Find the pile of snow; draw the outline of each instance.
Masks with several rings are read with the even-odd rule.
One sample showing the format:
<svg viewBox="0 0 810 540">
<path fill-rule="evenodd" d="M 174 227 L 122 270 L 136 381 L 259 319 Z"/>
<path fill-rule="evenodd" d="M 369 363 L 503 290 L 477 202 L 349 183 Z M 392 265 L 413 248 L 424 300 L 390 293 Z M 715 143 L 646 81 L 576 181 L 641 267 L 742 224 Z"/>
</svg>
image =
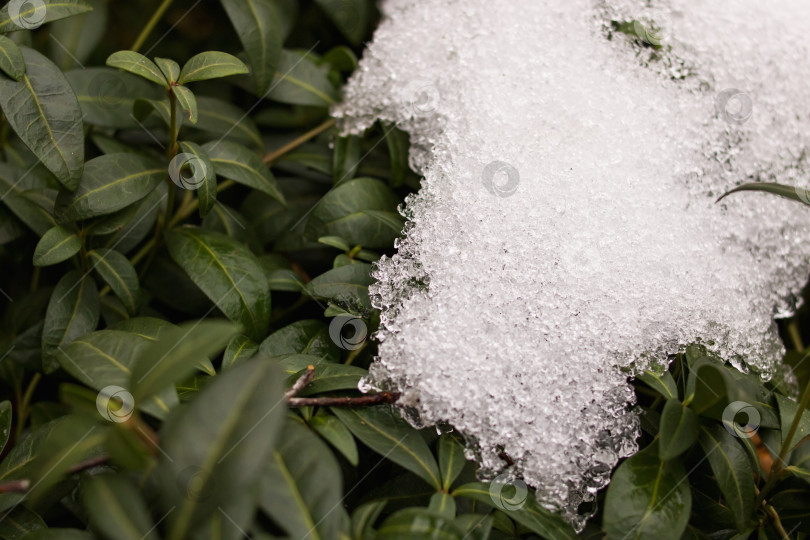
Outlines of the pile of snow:
<svg viewBox="0 0 810 540">
<path fill-rule="evenodd" d="M 777 6 L 757 0 L 718 1 L 470 0 L 388 0 L 383 7 L 386 15 L 335 113 L 347 131 L 359 132 L 380 118 L 411 133 L 411 165 L 425 177 L 421 191 L 406 202 L 407 232 L 394 257 L 380 261 L 372 291 L 382 314 L 380 355 L 372 369 L 372 383 L 404 392 L 403 401 L 424 424 L 449 423 L 466 435 L 484 469 L 494 476 L 504 470 L 503 452 L 545 505 L 558 508 L 579 528 L 587 517 L 579 504 L 593 500 L 619 458 L 635 452 L 638 429 L 627 373 L 663 363 L 684 344 L 701 341 L 740 367 L 770 376 L 782 352 L 773 315 L 789 312 L 808 275 L 810 210 L 794 202 L 759 193 L 738 194 L 715 204 L 718 196 L 739 183 L 757 180 L 795 184 L 807 176 L 804 160 L 810 134 L 810 62 L 806 30 L 810 25 L 810 2 L 783 0 Z"/>
</svg>

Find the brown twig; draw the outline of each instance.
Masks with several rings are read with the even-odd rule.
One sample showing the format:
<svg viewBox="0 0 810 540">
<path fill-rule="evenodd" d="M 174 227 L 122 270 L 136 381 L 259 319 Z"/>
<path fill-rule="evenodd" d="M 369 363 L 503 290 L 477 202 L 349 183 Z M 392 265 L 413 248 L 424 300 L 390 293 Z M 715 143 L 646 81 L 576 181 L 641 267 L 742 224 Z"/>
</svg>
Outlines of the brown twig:
<svg viewBox="0 0 810 540">
<path fill-rule="evenodd" d="M 314 375 L 314 365 L 309 365 L 305 373 L 299 377 L 299 379 L 290 387 L 284 395 L 284 399 L 288 402 L 307 385 L 310 383 Z"/>
<path fill-rule="evenodd" d="M 0 483 L 0 494 L 5 493 L 23 493 L 27 491 L 31 484 L 30 480 L 26 479 L 22 479 L 18 480 L 14 480 Z"/>
<path fill-rule="evenodd" d="M 287 400 L 288 405 L 292 407 L 319 406 L 346 407 L 351 407 L 370 406 L 379 404 L 392 403 L 396 402 L 400 395 L 399 393 L 391 392 L 382 392 L 382 393 L 356 397 L 315 397 L 311 398 L 301 397 L 294 397 Z"/>
</svg>

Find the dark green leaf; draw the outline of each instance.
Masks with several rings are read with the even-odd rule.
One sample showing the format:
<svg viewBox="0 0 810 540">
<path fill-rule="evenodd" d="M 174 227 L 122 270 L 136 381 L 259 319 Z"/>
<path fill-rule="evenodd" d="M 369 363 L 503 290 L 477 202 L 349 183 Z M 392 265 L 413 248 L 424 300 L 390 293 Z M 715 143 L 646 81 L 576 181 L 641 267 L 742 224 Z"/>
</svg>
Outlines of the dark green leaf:
<svg viewBox="0 0 810 540">
<path fill-rule="evenodd" d="M 9 76 L 17 81 L 22 79 L 26 71 L 24 59 L 18 45 L 6 36 L 0 36 L 0 69 Z"/>
<path fill-rule="evenodd" d="M 687 382 L 685 403 L 689 405 L 699 415 L 715 418 L 721 418 L 722 412 L 729 402 L 738 401 L 747 396 L 742 395 L 727 367 L 713 359 L 707 357 L 698 359 L 690 366 L 689 375 Z"/>
<path fill-rule="evenodd" d="M 34 266 L 46 266 L 53 265 L 68 259 L 77 253 L 81 248 L 82 242 L 74 232 L 62 226 L 57 225 L 46 232 L 37 244 L 33 257 L 33 262 Z"/>
<path fill-rule="evenodd" d="M 134 51 L 118 51 L 108 57 L 106 63 L 108 66 L 118 68 L 144 78 L 159 85 L 168 87 L 169 83 L 165 76 L 157 65 L 146 57 Z"/>
<path fill-rule="evenodd" d="M 335 139 L 334 145 L 333 162 L 332 170 L 334 183 L 338 184 L 344 181 L 350 180 L 355 177 L 361 156 L 360 138 L 352 136 L 340 136 Z"/>
<path fill-rule="evenodd" d="M 31 538 L 31 536 L 26 536 L 38 530 L 47 528 L 46 524 L 39 515 L 24 506 L 19 505 L 9 512 L 4 514 L 2 520 L 0 520 L 0 538 L 7 540 L 21 540 L 25 538 Z"/>
<path fill-rule="evenodd" d="M 623 462 L 613 474 L 605 499 L 603 527 L 608 539 L 629 539 L 656 538 L 660 540 L 678 540 L 686 527 L 692 504 L 692 498 L 689 483 L 682 463 L 678 460 L 662 461 L 658 456 L 657 442 L 649 446 Z"/>
<path fill-rule="evenodd" d="M 409 137 L 407 133 L 393 126 L 385 126 L 385 136 L 391 163 L 391 177 L 390 182 L 393 187 L 398 187 L 404 184 L 406 175 L 409 170 Z"/>
<path fill-rule="evenodd" d="M 25 537 L 25 540 L 95 540 L 94 536 L 90 533 L 84 530 L 63 528 L 43 528 L 37 530 Z"/>
<path fill-rule="evenodd" d="M 245 112 L 229 102 L 209 97 L 201 96 L 197 98 L 199 112 L 199 118 L 195 127 L 214 135 L 218 138 L 226 138 L 248 143 L 258 150 L 264 151 L 264 143 L 254 122 Z"/>
<path fill-rule="evenodd" d="M 337 361 L 340 355 L 339 350 L 330 337 L 328 326 L 319 320 L 306 319 L 298 321 L 276 331 L 260 343 L 260 352 L 264 355 L 269 357 L 293 354 L 302 354 L 311 355 L 331 361 Z"/>
<path fill-rule="evenodd" d="M 707 424 L 700 427 L 700 442 L 713 471 L 728 507 L 734 512 L 735 520 L 738 530 L 742 531 L 753 518 L 755 491 L 754 475 L 746 452 L 737 437 L 733 436 L 728 430 L 715 423 Z"/>
<path fill-rule="evenodd" d="M 490 536 L 494 519 L 492 515 L 468 514 L 457 516 L 455 522 L 465 533 L 465 540 L 487 540 Z"/>
<path fill-rule="evenodd" d="M 373 450 L 421 477 L 438 491 L 442 488 L 438 467 L 434 458 L 421 436 L 410 426 L 401 419 L 392 414 L 390 407 L 384 406 L 378 406 L 361 409 L 352 409 L 332 408 L 333 413 L 350 429 L 354 435 Z"/>
<path fill-rule="evenodd" d="M 270 0 L 220 0 L 247 54 L 250 64 L 257 95 L 263 96 L 270 87 L 279 58 L 283 41 L 282 20 L 274 2 Z"/>
<path fill-rule="evenodd" d="M 352 540 L 370 540 L 373 536 L 373 529 L 374 524 L 386 505 L 388 501 L 376 501 L 363 504 L 356 508 L 351 517 L 351 536 Z"/>
<path fill-rule="evenodd" d="M 720 202 L 722 199 L 731 194 L 744 191 L 759 191 L 777 195 L 806 204 L 810 196 L 804 188 L 785 185 L 776 183 L 758 182 L 753 183 L 747 183 L 730 190 L 721 196 L 716 202 Z"/>
<path fill-rule="evenodd" d="M 207 51 L 196 55 L 189 59 L 183 67 L 178 80 L 178 84 L 185 84 L 196 81 L 225 77 L 239 74 L 248 73 L 248 69 L 242 61 L 231 55 L 223 52 L 215 51 Z"/>
<path fill-rule="evenodd" d="M 442 482 L 442 488 L 447 492 L 455 480 L 461 472 L 466 463 L 463 446 L 451 434 L 445 434 L 440 437 L 439 442 L 438 456 Z"/>
<path fill-rule="evenodd" d="M 234 334 L 238 331 L 238 327 L 225 321 L 212 319 L 189 323 L 163 331 L 158 341 L 152 343 L 137 355 L 130 379 L 130 384 L 136 403 L 157 394 L 193 373 L 202 359 L 214 355 L 223 349 Z"/>
<path fill-rule="evenodd" d="M 256 154 L 238 143 L 224 140 L 220 141 L 213 141 L 203 145 L 203 149 L 207 152 L 212 162 L 217 175 L 222 177 L 261 191 L 269 195 L 283 204 L 285 200 L 275 179 L 269 169 Z"/>
<path fill-rule="evenodd" d="M 256 341 L 265 337 L 269 324 L 270 310 L 270 291 L 262 269 L 255 256 L 241 244 L 222 234 L 202 229 L 186 227 L 166 232 L 167 246 L 172 257 L 183 269 L 200 289 L 213 301 L 226 316 L 244 326 L 246 335 Z"/>
<path fill-rule="evenodd" d="M 642 381 L 667 399 L 678 399 L 678 392 L 676 383 L 671 374 L 667 370 L 661 375 L 648 370 L 643 373 L 638 375 L 637 378 Z"/>
<path fill-rule="evenodd" d="M 170 168 L 170 174 L 175 182 L 179 182 L 189 189 L 195 189 L 199 200 L 200 215 L 204 217 L 212 209 L 216 202 L 216 191 L 217 183 L 215 169 L 206 151 L 196 143 L 190 142 L 180 142 L 181 151 L 185 154 L 180 159 L 176 157 Z M 183 173 L 192 168 L 192 176 Z"/>
<path fill-rule="evenodd" d="M 668 399 L 665 404 L 661 416 L 660 425 L 659 458 L 664 461 L 672 459 L 680 455 L 690 448 L 697 440 L 699 433 L 699 424 L 697 415 L 690 408 L 685 406 L 678 399 Z"/>
<path fill-rule="evenodd" d="M 305 396 L 340 390 L 356 390 L 359 382 L 362 378 L 368 375 L 367 370 L 354 366 L 339 364 L 335 364 L 323 363 L 315 367 L 314 373 L 310 383 L 299 392 L 298 395 Z M 304 373 L 302 372 L 294 375 L 291 379 L 290 384 Z"/>
<path fill-rule="evenodd" d="M 167 176 L 167 169 L 160 166 L 149 158 L 133 154 L 123 153 L 102 155 L 86 163 L 81 183 L 74 192 L 61 191 L 57 199 L 57 216 L 64 220 L 80 220 L 111 213 L 121 209 L 145 197 L 157 187 Z"/>
<path fill-rule="evenodd" d="M 84 503 L 89 512 L 90 522 L 94 531 L 98 532 L 109 538 L 124 540 L 157 540 L 158 536 L 155 531 L 147 506 L 137 488 L 123 475 L 102 474 L 93 476 L 84 487 L 83 494 Z"/>
<path fill-rule="evenodd" d="M 789 398 L 776 393 L 776 399 L 778 404 L 781 430 L 780 431 L 783 439 L 787 434 L 793 422 L 798 410 L 798 404 Z M 793 437 L 791 447 L 795 446 L 802 440 L 810 434 L 810 411 L 804 410 L 799 422 L 798 428 Z"/>
<path fill-rule="evenodd" d="M 431 511 L 448 519 L 452 519 L 456 517 L 456 506 L 454 498 L 446 493 L 438 492 L 431 496 L 430 502 L 428 508 Z"/>
<path fill-rule="evenodd" d="M 2 453 L 8 441 L 10 434 L 13 413 L 11 403 L 10 401 L 6 400 L 1 402 L 0 403 L 0 453 Z"/>
<path fill-rule="evenodd" d="M 422 540 L 427 538 L 441 540 L 463 540 L 464 532 L 456 525 L 452 519 L 435 513 L 430 510 L 422 508 L 407 508 L 394 513 L 385 520 L 377 531 L 374 539 L 379 540 Z"/>
<path fill-rule="evenodd" d="M 182 110 L 188 113 L 189 122 L 196 124 L 199 118 L 199 114 L 196 97 L 190 89 L 182 86 L 174 86 L 173 91 L 179 105 Z"/>
<path fill-rule="evenodd" d="M 26 66 L 26 72 L 19 82 L 7 79 L 0 79 L 0 105 L 10 126 L 31 151 L 58 179 L 69 190 L 75 189 L 81 177 L 84 164 L 84 138 L 82 112 L 75 94 L 62 72 L 48 59 L 33 49 L 20 47 Z M 35 5 L 29 2 L 26 6 Z"/>
<path fill-rule="evenodd" d="M 156 57 L 154 60 L 167 82 L 172 83 L 177 82 L 181 70 L 179 65 L 176 61 L 169 59 Z"/>
<path fill-rule="evenodd" d="M 157 99 L 161 95 L 160 89 L 137 76 L 107 67 L 90 67 L 66 72 L 65 75 L 75 93 L 84 116 L 85 123 L 104 127 L 117 128 L 139 127 L 132 114 L 133 106 L 137 98 Z M 127 145 L 127 152 L 132 150 Z"/>
<path fill-rule="evenodd" d="M 319 411 L 319 413 L 307 420 L 310 427 L 344 455 L 344 456 L 352 465 L 356 467 L 358 463 L 358 452 L 355 440 L 351 433 L 348 429 L 338 418 L 323 411 Z"/>
<path fill-rule="evenodd" d="M 795 532 L 810 533 L 810 491 L 798 489 L 784 489 L 774 494 L 769 497 L 769 503 L 775 508 L 784 528 L 788 531 Z"/>
<path fill-rule="evenodd" d="M 239 362 L 242 362 L 251 358 L 259 351 L 259 345 L 246 336 L 242 335 L 237 335 L 232 338 L 227 346 L 223 355 L 222 370 L 227 369 Z"/>
<path fill-rule="evenodd" d="M 52 41 L 49 56 L 60 69 L 65 70 L 80 66 L 87 61 L 93 51 L 103 37 L 107 28 L 108 12 L 107 2 L 103 0 L 86 0 L 87 4 L 92 7 L 92 11 L 55 22 L 49 26 L 49 31 Z"/>
<path fill-rule="evenodd" d="M 327 446 L 304 426 L 294 420 L 286 420 L 280 439 L 280 445 L 273 452 L 261 481 L 260 507 L 293 538 L 309 537 L 318 540 L 337 538 L 340 527 L 340 514 L 333 511 L 341 503 L 342 479 L 338 465 Z"/>
<path fill-rule="evenodd" d="M 97 249 L 89 252 L 88 257 L 94 268 L 121 301 L 130 315 L 136 315 L 140 302 L 140 288 L 137 273 L 128 259 L 119 252 L 108 249 Z"/>
<path fill-rule="evenodd" d="M 316 0 L 316 2 L 326 13 L 332 20 L 341 32 L 353 45 L 357 46 L 361 44 L 366 33 L 370 17 L 370 7 L 368 2 L 364 0 Z"/>
<path fill-rule="evenodd" d="M 233 500 L 238 498 L 242 507 L 253 508 L 253 502 L 245 497 L 254 495 L 270 459 L 282 422 L 284 410 L 280 380 L 275 365 L 259 360 L 240 364 L 215 377 L 186 407 L 176 409 L 160 431 L 161 445 L 165 452 L 158 465 L 155 477 L 163 495 L 160 502 L 165 513 L 174 507 L 166 519 L 168 524 L 168 538 L 175 540 L 191 537 L 212 518 L 220 514 L 220 507 L 231 508 Z M 242 522 L 239 527 L 249 527 L 249 523 Z"/>
<path fill-rule="evenodd" d="M 43 362 L 46 373 L 54 370 L 58 364 L 53 356 L 57 349 L 68 344 L 77 338 L 95 329 L 98 323 L 100 312 L 98 293 L 94 280 L 76 269 L 64 275 L 57 284 L 52 294 L 47 308 L 42 335 Z"/>
<path fill-rule="evenodd" d="M 268 98 L 283 103 L 328 107 L 336 102 L 337 94 L 328 77 L 327 70 L 318 66 L 304 54 L 284 49 L 281 54 L 279 63 Z"/>
<path fill-rule="evenodd" d="M 13 32 L 25 29 L 34 29 L 46 23 L 87 12 L 93 9 L 83 0 L 39 0 L 35 2 L 11 2 L 0 10 L 0 32 L 4 33 Z"/>
<path fill-rule="evenodd" d="M 371 274 L 371 264 L 359 263 L 330 270 L 309 282 L 306 287 L 307 292 L 314 297 L 351 307 L 356 307 L 364 311 L 372 308 L 368 294 L 368 287 L 373 281 Z"/>
</svg>

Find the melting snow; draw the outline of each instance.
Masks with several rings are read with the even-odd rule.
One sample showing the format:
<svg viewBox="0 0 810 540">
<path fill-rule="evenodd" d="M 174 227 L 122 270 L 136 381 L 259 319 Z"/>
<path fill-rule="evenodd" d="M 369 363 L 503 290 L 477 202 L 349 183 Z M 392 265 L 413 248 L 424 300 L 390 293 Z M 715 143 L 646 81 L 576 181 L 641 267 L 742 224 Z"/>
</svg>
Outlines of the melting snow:
<svg viewBox="0 0 810 540">
<path fill-rule="evenodd" d="M 545 505 L 558 508 L 579 528 L 587 517 L 579 505 L 593 499 L 619 458 L 635 452 L 638 423 L 627 372 L 662 364 L 683 345 L 699 340 L 739 366 L 770 377 L 782 351 L 773 320 L 775 313 L 787 313 L 808 275 L 810 210 L 796 203 L 765 194 L 741 193 L 715 204 L 716 197 L 739 183 L 756 180 L 795 184 L 807 176 L 804 160 L 810 134 L 810 58 L 806 30 L 810 25 L 810 5 L 806 0 L 760 1 L 539 0 L 528 2 L 501 0 L 389 0 L 383 5 L 386 16 L 346 92 L 345 103 L 335 111 L 347 130 L 359 132 L 377 119 L 393 122 L 412 135 L 411 165 L 425 177 L 421 191 L 406 202 L 407 232 L 394 257 L 379 262 L 374 302 L 383 310 L 379 358 L 372 369 L 373 384 L 397 387 L 422 424 L 450 423 L 466 435 L 485 471 L 494 476 L 505 468 L 502 450 Z"/>
</svg>

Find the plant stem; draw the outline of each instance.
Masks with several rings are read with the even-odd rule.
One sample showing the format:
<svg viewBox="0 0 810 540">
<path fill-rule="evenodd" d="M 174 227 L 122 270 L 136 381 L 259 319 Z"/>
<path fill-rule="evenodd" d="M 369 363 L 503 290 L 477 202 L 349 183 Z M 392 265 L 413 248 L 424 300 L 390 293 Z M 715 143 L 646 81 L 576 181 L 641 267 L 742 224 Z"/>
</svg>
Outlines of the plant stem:
<svg viewBox="0 0 810 540">
<path fill-rule="evenodd" d="M 130 49 L 137 52 L 141 48 L 148 37 L 167 10 L 171 4 L 173 0 L 164 0 L 159 6 L 140 33 Z"/>
<path fill-rule="evenodd" d="M 19 403 L 18 416 L 18 420 L 15 440 L 19 439 L 28 416 L 30 402 L 34 392 L 41 378 L 41 374 L 37 372 L 33 376 L 22 398 Z"/>
<path fill-rule="evenodd" d="M 775 509 L 771 505 L 766 505 L 765 510 L 767 514 L 770 518 L 773 526 L 779 534 L 781 538 L 785 540 L 789 540 L 789 537 L 782 524 L 779 516 Z"/>
<path fill-rule="evenodd" d="M 315 397 L 311 398 L 303 397 L 292 397 L 287 400 L 288 406 L 296 408 L 311 406 L 353 407 L 364 406 L 371 406 L 379 404 L 394 403 L 399 397 L 399 393 L 383 392 L 381 393 L 357 397 Z"/>
<path fill-rule="evenodd" d="M 264 163 L 269 164 L 271 163 L 283 155 L 294 149 L 331 127 L 335 124 L 335 118 L 331 118 L 278 149 L 266 154 L 263 159 Z"/>
</svg>

